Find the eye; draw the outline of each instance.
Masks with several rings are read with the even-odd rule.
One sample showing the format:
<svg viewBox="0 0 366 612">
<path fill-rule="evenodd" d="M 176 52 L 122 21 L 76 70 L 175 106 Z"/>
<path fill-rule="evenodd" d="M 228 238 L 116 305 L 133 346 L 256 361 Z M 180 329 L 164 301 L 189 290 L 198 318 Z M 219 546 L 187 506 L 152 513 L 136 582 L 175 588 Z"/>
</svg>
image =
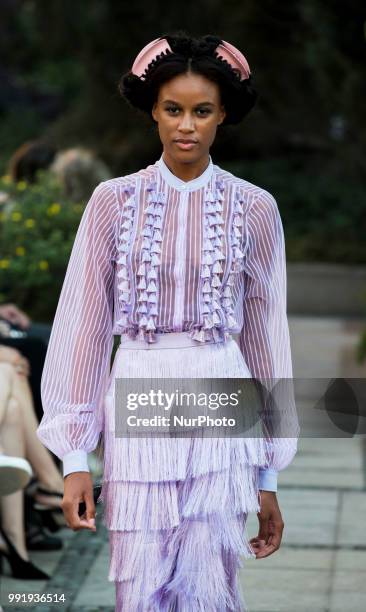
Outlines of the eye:
<svg viewBox="0 0 366 612">
<path fill-rule="evenodd" d="M 175 111 L 179 111 L 179 108 L 177 107 L 169 106 L 171 107 L 166 107 L 166 109 L 165 110 L 170 113 L 175 114 L 177 114 L 173 112 Z"/>
<path fill-rule="evenodd" d="M 201 115 L 201 116 L 205 116 L 211 112 L 209 109 L 197 109 L 197 113 L 204 113 L 202 114 Z"/>
</svg>

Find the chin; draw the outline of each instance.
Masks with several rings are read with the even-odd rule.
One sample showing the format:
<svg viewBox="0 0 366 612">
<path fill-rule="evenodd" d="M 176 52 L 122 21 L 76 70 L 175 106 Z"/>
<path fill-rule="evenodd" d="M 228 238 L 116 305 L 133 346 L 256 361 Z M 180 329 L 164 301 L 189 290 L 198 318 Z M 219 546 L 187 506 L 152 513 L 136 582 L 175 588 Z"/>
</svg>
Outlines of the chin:
<svg viewBox="0 0 366 612">
<path fill-rule="evenodd" d="M 171 157 L 176 160 L 183 163 L 191 163 L 196 162 L 200 159 L 206 155 L 206 153 L 202 153 L 201 151 L 187 150 L 188 151 L 180 150 L 176 150 L 176 149 L 170 153 Z"/>
</svg>

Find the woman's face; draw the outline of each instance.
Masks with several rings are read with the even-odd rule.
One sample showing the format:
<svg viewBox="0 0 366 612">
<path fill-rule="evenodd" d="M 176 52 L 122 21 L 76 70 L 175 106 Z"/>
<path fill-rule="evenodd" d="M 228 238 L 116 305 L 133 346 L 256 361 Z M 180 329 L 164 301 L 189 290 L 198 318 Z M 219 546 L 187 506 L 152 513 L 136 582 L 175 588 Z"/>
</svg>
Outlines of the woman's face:
<svg viewBox="0 0 366 612">
<path fill-rule="evenodd" d="M 165 83 L 160 88 L 158 98 L 152 109 L 152 115 L 158 126 L 159 135 L 162 143 L 166 160 L 178 163 L 196 163 L 203 159 L 207 159 L 208 153 L 216 135 L 217 127 L 225 119 L 225 110 L 221 103 L 219 86 L 202 75 L 191 73 L 186 73 L 177 76 Z"/>
</svg>

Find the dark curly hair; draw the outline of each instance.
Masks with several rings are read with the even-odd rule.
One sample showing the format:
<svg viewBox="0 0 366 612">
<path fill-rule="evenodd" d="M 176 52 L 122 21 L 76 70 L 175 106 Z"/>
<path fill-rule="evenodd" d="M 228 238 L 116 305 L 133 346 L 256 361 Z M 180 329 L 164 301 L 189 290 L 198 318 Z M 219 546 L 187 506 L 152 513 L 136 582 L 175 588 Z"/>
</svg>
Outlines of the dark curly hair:
<svg viewBox="0 0 366 612">
<path fill-rule="evenodd" d="M 216 49 L 223 39 L 213 35 L 208 35 L 198 38 L 189 37 L 183 30 L 175 33 L 161 35 L 168 41 L 172 52 L 162 53 L 150 62 L 141 79 L 129 71 L 123 75 L 118 83 L 118 90 L 122 97 L 133 107 L 145 112 L 152 119 L 151 112 L 158 95 L 160 86 L 178 75 L 191 71 L 201 75 L 218 84 L 221 96 L 221 103 L 225 106 L 226 115 L 221 125 L 237 124 L 246 116 L 256 103 L 258 95 L 252 84 L 252 77 L 242 80 L 237 70 L 233 69 L 227 61 L 219 58 Z"/>
</svg>

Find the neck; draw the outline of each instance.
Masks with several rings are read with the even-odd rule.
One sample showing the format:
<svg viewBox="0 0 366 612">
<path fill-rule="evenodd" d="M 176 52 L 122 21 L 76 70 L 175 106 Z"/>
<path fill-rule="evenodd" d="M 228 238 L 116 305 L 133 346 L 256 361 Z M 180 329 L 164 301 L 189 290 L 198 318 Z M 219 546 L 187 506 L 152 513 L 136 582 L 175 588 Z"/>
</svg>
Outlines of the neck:
<svg viewBox="0 0 366 612">
<path fill-rule="evenodd" d="M 204 157 L 198 160 L 193 161 L 181 162 L 172 158 L 164 151 L 163 154 L 163 160 L 171 172 L 176 176 L 182 180 L 186 182 L 190 181 L 198 177 L 205 171 L 209 164 L 209 156 L 208 154 Z"/>
</svg>

